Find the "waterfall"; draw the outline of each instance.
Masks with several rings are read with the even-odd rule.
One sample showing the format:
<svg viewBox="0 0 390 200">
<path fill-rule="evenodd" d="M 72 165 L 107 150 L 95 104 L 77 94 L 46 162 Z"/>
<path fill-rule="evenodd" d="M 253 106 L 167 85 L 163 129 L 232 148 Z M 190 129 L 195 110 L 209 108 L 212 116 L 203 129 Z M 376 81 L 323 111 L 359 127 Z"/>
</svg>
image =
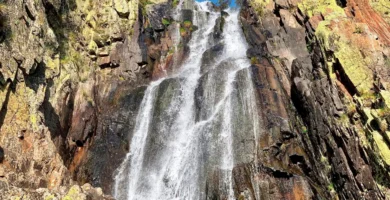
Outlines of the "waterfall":
<svg viewBox="0 0 390 200">
<path fill-rule="evenodd" d="M 151 83 L 147 89 L 137 117 L 129 152 L 119 169 L 115 179 L 114 196 L 120 200 L 138 200 L 207 199 L 206 187 L 210 187 L 210 176 L 218 173 L 218 179 L 212 187 L 217 190 L 221 199 L 234 199 L 232 170 L 235 164 L 252 160 L 256 157 L 254 149 L 250 154 L 242 155 L 242 150 L 250 147 L 241 145 L 245 137 L 241 134 L 249 134 L 253 136 L 251 148 L 255 149 L 256 138 L 259 120 L 257 114 L 256 100 L 249 67 L 250 63 L 246 56 L 247 45 L 242 33 L 238 18 L 238 10 L 228 10 L 221 39 L 217 40 L 213 37 L 214 29 L 217 19 L 222 14 L 210 10 L 207 2 L 195 3 L 194 19 L 193 23 L 198 26 L 198 30 L 194 32 L 189 43 L 190 51 L 188 58 L 182 65 L 176 74 Z"/>
</svg>

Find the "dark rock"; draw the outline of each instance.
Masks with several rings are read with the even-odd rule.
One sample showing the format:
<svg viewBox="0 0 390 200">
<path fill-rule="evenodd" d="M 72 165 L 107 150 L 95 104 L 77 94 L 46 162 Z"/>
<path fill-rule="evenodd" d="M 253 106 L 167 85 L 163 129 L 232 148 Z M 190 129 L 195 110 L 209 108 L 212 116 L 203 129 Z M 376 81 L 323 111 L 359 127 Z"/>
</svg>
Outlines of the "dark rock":
<svg viewBox="0 0 390 200">
<path fill-rule="evenodd" d="M 165 29 L 165 25 L 162 23 L 162 19 L 164 18 L 166 19 L 170 19 L 170 5 L 168 4 L 157 4 L 155 5 L 147 6 L 147 12 L 148 18 L 154 31 L 159 32 L 163 31 Z"/>
<path fill-rule="evenodd" d="M 248 58 L 257 57 L 261 57 L 265 56 L 267 52 L 262 48 L 249 48 L 246 53 L 246 54 Z"/>
<path fill-rule="evenodd" d="M 193 19 L 193 11 L 188 9 L 182 9 L 182 21 L 191 21 L 192 23 Z"/>
<path fill-rule="evenodd" d="M 4 160 L 5 156 L 4 150 L 1 146 L 0 149 L 0 162 L 1 164 Z"/>
<path fill-rule="evenodd" d="M 222 16 L 217 18 L 215 24 L 213 34 L 214 39 L 217 41 L 221 39 L 222 39 L 223 28 L 224 26 L 225 21 L 224 16 L 223 18 Z"/>
<path fill-rule="evenodd" d="M 111 193 L 113 186 L 113 181 L 106 181 L 109 180 L 113 180 L 114 172 L 122 162 L 129 149 L 129 141 L 131 141 L 132 135 L 130 134 L 134 128 L 137 114 L 143 98 L 146 87 L 131 88 L 125 85 L 112 88 L 107 98 L 98 100 L 100 101 L 99 105 L 101 105 L 102 113 L 99 117 L 99 123 L 97 125 L 93 144 L 86 153 L 86 156 L 73 176 L 79 181 L 89 179 L 91 184 L 102 188 L 105 193 Z M 108 159 L 111 164 L 106 164 Z"/>
<path fill-rule="evenodd" d="M 221 15 L 222 17 L 226 17 L 230 15 L 225 11 L 221 11 Z"/>
<path fill-rule="evenodd" d="M 233 65 L 228 61 L 220 63 L 216 68 L 208 70 L 199 80 L 198 85 L 195 91 L 195 96 L 196 116 L 196 120 L 199 121 L 209 118 L 213 111 L 213 106 L 215 106 L 223 97 L 226 84 L 227 71 L 232 69 Z M 208 91 L 208 88 L 214 88 L 214 91 Z M 205 106 L 207 105 L 214 105 L 212 106 Z"/>
<path fill-rule="evenodd" d="M 204 52 L 202 56 L 201 67 L 201 74 L 202 74 L 209 70 L 212 65 L 217 61 L 219 55 L 221 55 L 224 49 L 224 45 L 223 43 L 219 43 L 208 49 Z"/>
</svg>

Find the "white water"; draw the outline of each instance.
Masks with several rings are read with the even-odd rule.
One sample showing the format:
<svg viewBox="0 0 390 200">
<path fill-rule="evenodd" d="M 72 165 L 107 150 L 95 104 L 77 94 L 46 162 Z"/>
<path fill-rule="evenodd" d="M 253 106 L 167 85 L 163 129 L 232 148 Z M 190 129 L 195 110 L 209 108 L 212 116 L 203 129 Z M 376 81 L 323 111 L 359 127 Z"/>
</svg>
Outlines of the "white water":
<svg viewBox="0 0 390 200">
<path fill-rule="evenodd" d="M 197 3 L 198 11 L 194 11 L 194 18 L 193 22 L 199 29 L 193 33 L 192 38 L 189 44 L 190 52 L 188 59 L 180 68 L 180 72 L 173 76 L 151 83 L 147 89 L 138 114 L 129 152 L 119 169 L 115 179 L 114 196 L 120 200 L 141 200 L 206 199 L 206 183 L 209 179 L 211 174 L 219 172 L 219 180 L 215 184 L 218 189 L 219 196 L 224 199 L 234 199 L 232 171 L 238 156 L 234 148 L 241 148 L 234 142 L 243 123 L 256 139 L 258 120 L 254 92 L 249 70 L 250 63 L 245 54 L 247 46 L 242 33 L 238 18 L 238 11 L 228 10 L 229 15 L 226 19 L 223 37 L 224 50 L 208 68 L 205 73 L 201 75 L 202 56 L 204 52 L 215 44 L 212 38 L 215 21 L 221 14 L 208 10 L 207 2 Z M 237 77 L 241 77 L 240 83 L 237 83 Z"/>
</svg>

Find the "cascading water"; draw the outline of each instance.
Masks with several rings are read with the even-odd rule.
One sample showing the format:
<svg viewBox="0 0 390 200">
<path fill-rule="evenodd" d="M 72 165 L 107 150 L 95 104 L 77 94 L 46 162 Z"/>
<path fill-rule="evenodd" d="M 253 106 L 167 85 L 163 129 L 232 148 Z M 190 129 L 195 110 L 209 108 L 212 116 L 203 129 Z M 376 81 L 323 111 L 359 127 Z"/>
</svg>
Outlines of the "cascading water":
<svg viewBox="0 0 390 200">
<path fill-rule="evenodd" d="M 225 22 L 222 38 L 218 41 L 213 38 L 214 26 L 221 13 L 211 11 L 205 2 L 195 4 L 198 8 L 194 13 L 194 22 L 199 28 L 193 35 L 189 43 L 190 51 L 188 59 L 184 63 L 177 74 L 151 83 L 147 89 L 138 114 L 129 152 L 119 169 L 116 177 L 114 196 L 118 199 L 138 200 L 207 199 L 206 189 L 210 184 L 210 175 L 217 173 L 219 178 L 214 187 L 222 199 L 234 199 L 232 172 L 233 166 L 245 159 L 255 159 L 255 151 L 250 155 L 240 156 L 239 150 L 247 147 L 242 145 L 242 133 L 250 133 L 253 137 L 252 146 L 255 146 L 259 120 L 257 115 L 256 100 L 249 69 L 250 63 L 245 54 L 247 47 L 239 23 L 237 10 L 229 10 Z M 220 55 L 210 56 L 207 52 L 214 47 L 221 50 Z"/>
</svg>

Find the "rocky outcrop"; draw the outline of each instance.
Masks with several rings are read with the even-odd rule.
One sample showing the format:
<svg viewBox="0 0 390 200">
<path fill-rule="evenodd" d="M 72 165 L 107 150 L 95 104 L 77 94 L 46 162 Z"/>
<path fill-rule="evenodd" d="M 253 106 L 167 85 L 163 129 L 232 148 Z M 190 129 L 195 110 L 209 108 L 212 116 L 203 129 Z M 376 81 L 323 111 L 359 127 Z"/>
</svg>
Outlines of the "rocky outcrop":
<svg viewBox="0 0 390 200">
<path fill-rule="evenodd" d="M 0 0 L 0 198 L 5 199 L 112 199 L 106 195 L 112 193 L 113 175 L 127 153 L 139 106 L 143 98 L 147 83 L 176 72 L 188 53 L 188 43 L 197 27 L 193 25 L 193 6 L 191 1 L 183 1 L 182 18 L 175 19 L 171 10 L 179 1 L 102 0 L 97 2 L 77 0 Z M 390 58 L 389 3 L 385 0 L 254 0 L 243 2 L 241 16 L 242 26 L 250 48 L 246 52 L 252 63 L 251 70 L 258 100 L 261 132 L 257 147 L 252 146 L 236 150 L 243 154 L 233 171 L 235 196 L 239 199 L 389 199 L 390 141 L 389 131 L 390 117 L 389 68 Z M 229 63 L 222 63 L 214 70 L 208 66 L 225 47 L 220 41 L 223 30 L 225 13 L 221 10 L 221 16 L 216 20 L 210 49 L 204 52 L 199 89 L 204 84 L 217 84 L 221 83 L 220 68 L 229 67 Z M 208 181 L 206 197 L 219 198 L 218 172 L 212 172 Z M 167 79 L 159 94 L 161 102 L 157 109 L 164 111 L 163 98 L 172 98 L 176 91 L 169 91 L 170 84 L 180 84 L 180 80 Z M 236 117 L 236 131 L 244 142 L 247 138 L 248 128 Z M 196 105 L 200 111 L 196 117 L 201 120 L 209 112 L 197 98 Z M 237 79 L 249 78 L 241 71 Z M 204 96 L 203 91 L 196 89 L 198 98 Z M 237 89 L 233 101 L 241 97 Z M 255 158 L 247 152 L 256 151 Z M 153 128 L 158 132 L 158 122 Z M 209 3 L 213 9 L 220 9 Z"/>
<path fill-rule="evenodd" d="M 256 171 L 246 170 L 246 180 L 251 180 L 260 174 L 265 174 L 269 177 L 267 183 L 282 180 L 292 181 L 298 177 L 303 184 L 298 198 L 296 191 L 296 184 L 274 186 L 277 195 L 283 195 L 283 191 L 288 193 L 287 199 L 314 198 L 337 199 L 385 199 L 388 193 L 389 169 L 387 164 L 389 148 L 387 137 L 388 128 L 386 119 L 387 69 L 388 47 L 386 18 L 382 18 L 381 12 L 371 8 L 369 1 L 336 1 L 330 0 L 322 1 L 300 0 L 292 1 L 277 0 L 273 1 L 252 1 L 244 2 L 241 14 L 242 25 L 250 47 L 246 54 L 252 59 L 254 80 L 261 100 L 262 111 L 267 129 L 260 140 L 259 161 L 263 167 Z M 250 188 L 260 188 L 262 194 L 272 195 L 276 193 L 258 186 L 260 181 L 249 181 L 245 186 L 236 190 L 242 195 L 256 195 L 256 190 Z"/>
<path fill-rule="evenodd" d="M 67 200 L 85 200 L 89 199 L 104 200 L 111 200 L 114 198 L 104 195 L 101 188 L 93 188 L 90 184 L 86 184 L 82 186 L 75 185 L 68 187 L 62 186 L 56 191 L 50 190 L 46 188 L 40 188 L 35 190 L 23 188 L 19 188 L 11 186 L 2 185 L 2 187 L 0 190 L 2 193 L 2 199 L 18 199 L 41 200 L 41 199 L 50 200 L 60 199 Z"/>
<path fill-rule="evenodd" d="M 110 195 L 115 169 L 119 166 L 128 150 L 128 145 L 137 112 L 147 83 L 155 77 L 166 75 L 156 75 L 159 67 L 164 64 L 165 69 L 173 68 L 169 56 L 176 54 L 171 50 L 180 43 L 172 42 L 172 36 L 175 32 L 176 22 L 165 24 L 162 18 L 172 20 L 171 11 L 173 4 L 161 1 L 156 5 L 136 0 L 75 1 L 45 0 L 40 1 L 28 0 L 20 1 L 0 1 L 0 149 L 0 184 L 8 186 L 1 189 L 1 198 L 24 197 L 32 199 L 45 196 L 56 199 L 103 199 L 103 192 Z M 149 22 L 161 22 L 162 26 L 150 27 Z M 70 197 L 65 196 L 75 188 L 77 195 Z M 96 192 L 88 192 L 96 189 L 84 183 L 90 183 L 95 187 L 102 187 Z M 84 185 L 81 190 L 77 185 Z"/>
</svg>

